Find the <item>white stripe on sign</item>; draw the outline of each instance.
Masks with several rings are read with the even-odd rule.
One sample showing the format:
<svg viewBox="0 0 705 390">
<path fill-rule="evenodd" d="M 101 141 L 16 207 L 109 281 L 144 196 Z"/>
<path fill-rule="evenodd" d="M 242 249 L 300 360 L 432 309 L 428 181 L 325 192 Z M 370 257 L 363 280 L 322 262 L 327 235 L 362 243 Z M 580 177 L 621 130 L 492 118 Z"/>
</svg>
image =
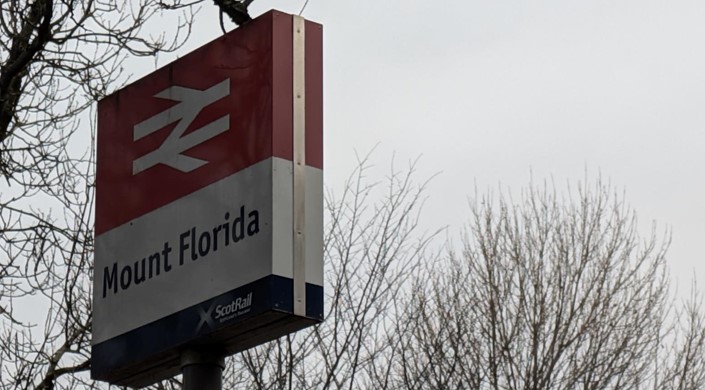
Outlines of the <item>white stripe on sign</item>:
<svg viewBox="0 0 705 390">
<path fill-rule="evenodd" d="M 94 279 L 94 325 L 93 344 L 101 342 L 263 277 L 272 273 L 272 167 L 275 159 L 267 159 L 250 167 L 96 237 L 96 259 Z"/>
</svg>

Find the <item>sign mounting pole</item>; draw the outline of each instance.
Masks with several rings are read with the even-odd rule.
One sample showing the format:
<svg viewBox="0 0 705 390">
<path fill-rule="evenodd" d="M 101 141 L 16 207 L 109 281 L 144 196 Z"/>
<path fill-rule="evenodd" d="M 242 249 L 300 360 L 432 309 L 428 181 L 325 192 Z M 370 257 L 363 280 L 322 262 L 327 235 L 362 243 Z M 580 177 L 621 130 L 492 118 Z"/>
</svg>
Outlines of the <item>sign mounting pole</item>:
<svg viewBox="0 0 705 390">
<path fill-rule="evenodd" d="M 192 348 L 184 351 L 181 355 L 181 368 L 183 376 L 183 390 L 222 390 L 222 372 L 224 368 L 224 355 L 217 350 L 209 349 L 198 349 Z"/>
</svg>

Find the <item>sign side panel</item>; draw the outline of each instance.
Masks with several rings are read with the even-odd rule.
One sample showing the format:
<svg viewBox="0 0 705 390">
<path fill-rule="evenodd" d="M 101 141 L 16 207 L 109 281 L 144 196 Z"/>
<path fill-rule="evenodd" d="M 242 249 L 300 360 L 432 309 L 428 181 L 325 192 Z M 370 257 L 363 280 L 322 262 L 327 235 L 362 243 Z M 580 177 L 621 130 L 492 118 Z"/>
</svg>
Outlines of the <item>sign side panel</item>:
<svg viewBox="0 0 705 390">
<path fill-rule="evenodd" d="M 305 67 L 306 77 L 306 166 L 306 198 L 305 202 L 306 218 L 306 251 L 307 256 L 306 279 L 307 283 L 323 286 L 323 207 L 324 203 L 323 194 L 323 25 L 310 21 L 306 21 Z"/>
</svg>

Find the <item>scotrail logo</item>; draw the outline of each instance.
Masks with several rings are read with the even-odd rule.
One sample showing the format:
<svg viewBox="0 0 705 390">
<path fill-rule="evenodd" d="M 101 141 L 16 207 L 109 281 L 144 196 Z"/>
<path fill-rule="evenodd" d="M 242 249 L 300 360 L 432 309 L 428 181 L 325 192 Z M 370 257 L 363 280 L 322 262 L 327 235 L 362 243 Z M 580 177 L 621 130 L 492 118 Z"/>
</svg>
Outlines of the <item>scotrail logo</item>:
<svg viewBox="0 0 705 390">
<path fill-rule="evenodd" d="M 242 296 L 234 299 L 229 303 L 224 305 L 215 305 L 214 301 L 205 311 L 203 307 L 199 307 L 200 322 L 199 323 L 196 332 L 199 332 L 204 325 L 206 325 L 213 330 L 215 322 L 221 323 L 235 318 L 248 313 L 251 309 L 253 292 L 249 292 L 246 296 Z"/>
<path fill-rule="evenodd" d="M 198 115 L 203 108 L 229 95 L 230 91 L 230 80 L 227 79 L 203 91 L 179 86 L 172 86 L 154 95 L 156 97 L 181 102 L 135 125 L 133 129 L 133 142 L 138 140 L 161 129 L 170 124 L 179 121 L 169 135 L 157 149 L 140 157 L 133 161 L 133 176 L 158 164 L 167 165 L 182 172 L 189 172 L 209 162 L 203 160 L 184 155 L 182 153 L 228 130 L 229 126 L 229 115 L 225 115 L 203 126 L 184 135 L 185 131 Z"/>
<path fill-rule="evenodd" d="M 252 302 L 252 293 L 250 293 L 244 297 L 239 297 L 231 302 L 230 304 L 224 305 L 218 305 L 215 309 L 216 314 L 215 316 L 215 320 L 219 320 L 220 323 L 226 320 L 249 312 Z"/>
</svg>

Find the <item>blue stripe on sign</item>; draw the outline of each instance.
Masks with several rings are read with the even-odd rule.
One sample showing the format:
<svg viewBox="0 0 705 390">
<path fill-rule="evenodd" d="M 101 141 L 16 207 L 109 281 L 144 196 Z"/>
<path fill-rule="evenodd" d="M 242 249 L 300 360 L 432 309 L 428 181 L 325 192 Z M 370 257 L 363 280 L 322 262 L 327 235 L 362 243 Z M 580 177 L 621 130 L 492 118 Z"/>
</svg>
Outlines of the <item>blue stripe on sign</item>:
<svg viewBox="0 0 705 390">
<path fill-rule="evenodd" d="M 92 377 L 99 379 L 113 376 L 115 371 L 144 362 L 158 364 L 155 360 L 160 360 L 160 355 L 166 356 L 171 351 L 187 343 L 198 343 L 213 333 L 257 317 L 267 312 L 293 313 L 293 283 L 292 279 L 271 275 L 213 298 L 106 341 L 92 346 L 91 369 Z M 319 321 L 323 319 L 323 287 L 311 284 L 306 284 L 307 303 L 306 313 L 309 318 Z M 116 313 L 116 315 L 129 315 L 129 313 Z"/>
<path fill-rule="evenodd" d="M 321 321 L 324 319 L 324 315 L 323 302 L 324 298 L 323 294 L 324 292 L 322 287 L 317 285 L 306 283 L 306 315 L 307 317 Z M 292 289 L 293 287 L 293 280 L 292 282 Z"/>
</svg>

